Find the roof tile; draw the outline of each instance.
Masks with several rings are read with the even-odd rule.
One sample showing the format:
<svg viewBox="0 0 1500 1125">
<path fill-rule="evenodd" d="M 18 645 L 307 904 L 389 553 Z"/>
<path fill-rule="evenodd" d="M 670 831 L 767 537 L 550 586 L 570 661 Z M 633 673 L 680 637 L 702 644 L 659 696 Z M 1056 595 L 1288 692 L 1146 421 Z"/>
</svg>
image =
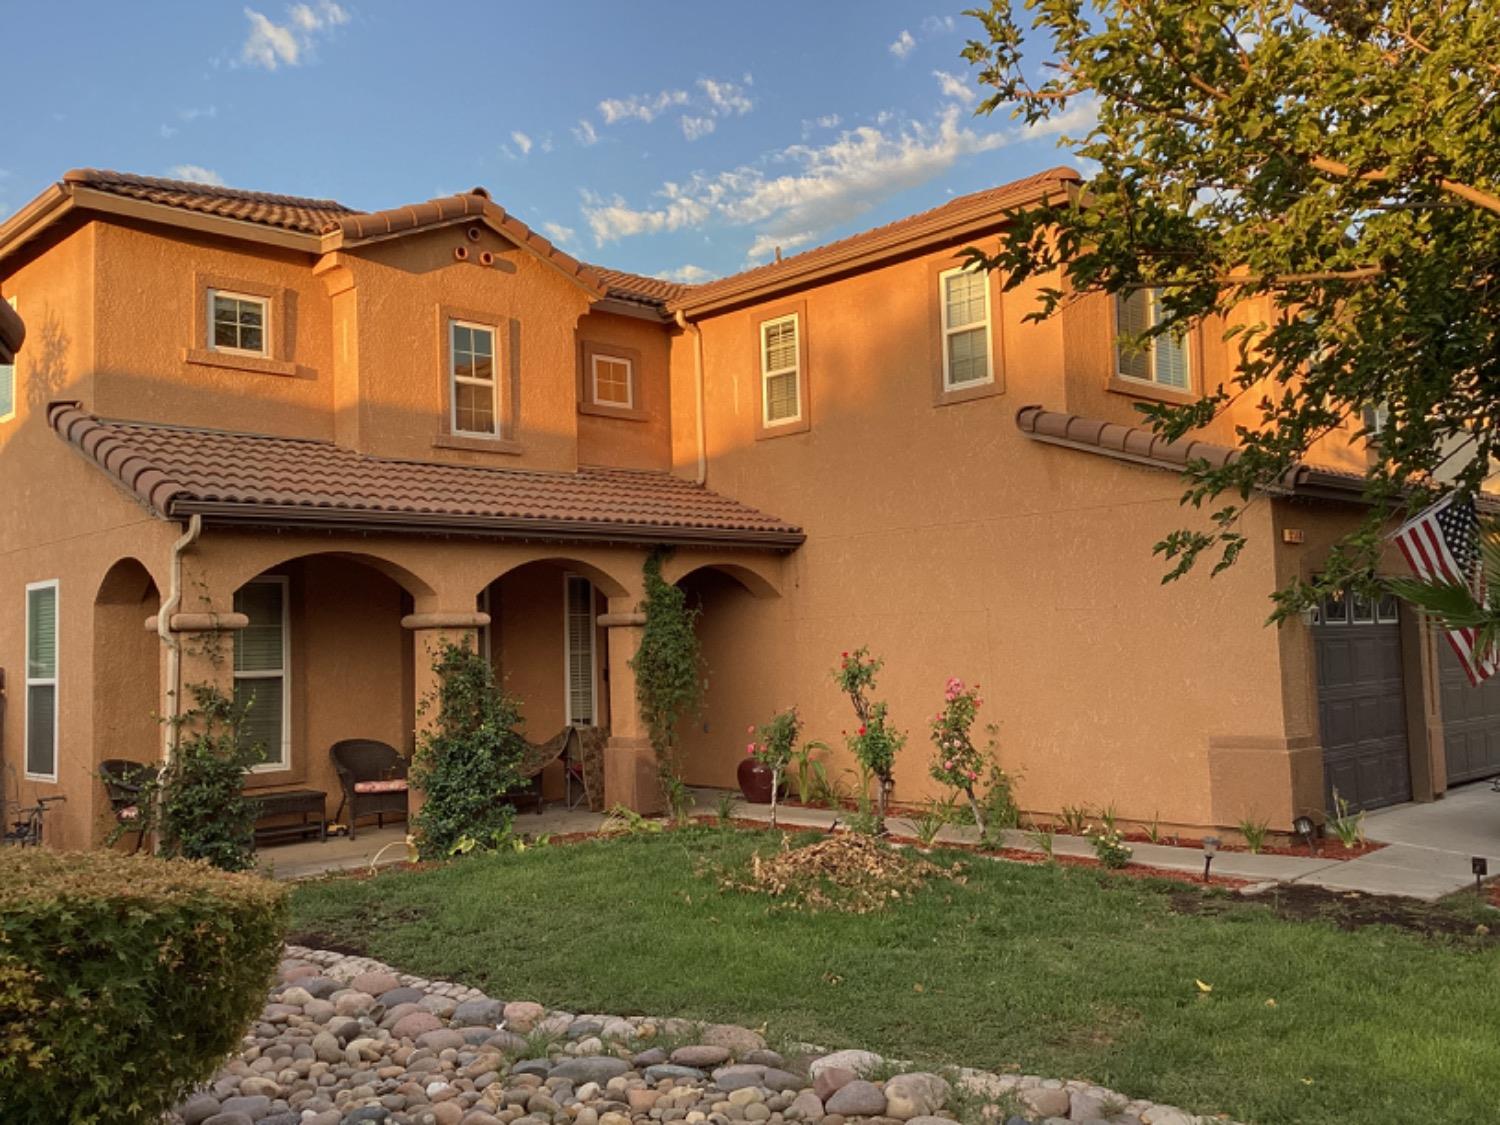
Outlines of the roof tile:
<svg viewBox="0 0 1500 1125">
<path fill-rule="evenodd" d="M 691 482 L 662 472 L 586 467 L 571 474 L 371 457 L 326 441 L 102 419 L 86 412 L 75 402 L 51 403 L 47 414 L 53 428 L 165 518 L 206 510 L 225 519 L 275 517 L 284 523 L 348 523 L 489 534 L 525 534 L 532 537 L 692 543 L 709 542 L 787 548 L 803 541 L 799 528 Z"/>
</svg>

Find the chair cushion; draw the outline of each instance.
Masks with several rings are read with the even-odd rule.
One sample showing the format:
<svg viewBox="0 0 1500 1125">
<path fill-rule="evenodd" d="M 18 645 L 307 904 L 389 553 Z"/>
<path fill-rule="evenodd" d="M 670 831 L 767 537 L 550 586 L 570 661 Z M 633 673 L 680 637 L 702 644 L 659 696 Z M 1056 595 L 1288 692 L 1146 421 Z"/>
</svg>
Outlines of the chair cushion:
<svg viewBox="0 0 1500 1125">
<path fill-rule="evenodd" d="M 408 790 L 408 782 L 404 779 L 392 779 L 388 780 L 363 781 L 357 782 L 354 786 L 355 793 L 372 793 L 403 792 Z"/>
</svg>

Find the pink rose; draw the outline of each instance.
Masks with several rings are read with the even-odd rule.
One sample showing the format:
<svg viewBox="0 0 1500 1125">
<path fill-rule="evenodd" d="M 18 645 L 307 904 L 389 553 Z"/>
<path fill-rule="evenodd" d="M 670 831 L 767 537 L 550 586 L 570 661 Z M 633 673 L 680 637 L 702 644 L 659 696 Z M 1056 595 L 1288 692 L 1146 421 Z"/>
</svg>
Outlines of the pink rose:
<svg viewBox="0 0 1500 1125">
<path fill-rule="evenodd" d="M 951 759 L 944 762 L 944 770 L 952 770 L 954 767 L 954 763 Z"/>
<path fill-rule="evenodd" d="M 747 755 L 754 755 L 757 746 L 753 743 L 749 743 L 746 750 Z"/>
</svg>

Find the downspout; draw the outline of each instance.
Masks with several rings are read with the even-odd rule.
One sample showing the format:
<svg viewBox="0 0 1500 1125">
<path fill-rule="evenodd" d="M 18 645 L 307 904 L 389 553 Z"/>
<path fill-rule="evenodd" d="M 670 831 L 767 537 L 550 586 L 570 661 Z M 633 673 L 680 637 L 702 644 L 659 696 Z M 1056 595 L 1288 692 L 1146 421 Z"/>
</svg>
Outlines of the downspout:
<svg viewBox="0 0 1500 1125">
<path fill-rule="evenodd" d="M 163 644 L 167 646 L 167 684 L 169 697 L 167 721 L 167 739 L 164 761 L 170 763 L 175 757 L 179 741 L 179 719 L 181 712 L 180 683 L 180 657 L 181 641 L 171 628 L 170 623 L 181 602 L 182 556 L 198 539 L 202 530 L 202 515 L 195 512 L 190 518 L 185 532 L 172 546 L 169 596 L 160 608 L 157 617 L 157 632 Z"/>
<path fill-rule="evenodd" d="M 694 338 L 694 360 L 696 415 L 697 465 L 696 484 L 703 485 L 706 481 L 707 466 L 704 409 L 703 341 L 701 329 L 698 325 L 688 321 L 684 313 L 679 309 L 675 314 L 676 324 L 683 330 L 691 333 Z"/>
</svg>

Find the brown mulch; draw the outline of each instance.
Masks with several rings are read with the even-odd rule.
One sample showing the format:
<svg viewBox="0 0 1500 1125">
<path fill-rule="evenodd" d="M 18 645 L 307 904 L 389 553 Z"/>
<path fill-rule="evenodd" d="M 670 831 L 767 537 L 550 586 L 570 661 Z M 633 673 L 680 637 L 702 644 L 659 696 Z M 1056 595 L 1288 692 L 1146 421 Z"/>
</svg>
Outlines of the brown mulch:
<svg viewBox="0 0 1500 1125">
<path fill-rule="evenodd" d="M 897 850 L 870 837 L 848 832 L 793 849 L 785 840 L 781 851 L 769 859 L 755 853 L 746 869 L 716 872 L 723 889 L 769 896 L 786 909 L 829 910 L 860 914 L 880 910 L 915 893 L 934 879 L 965 883 L 964 865 L 943 866 Z"/>
</svg>

